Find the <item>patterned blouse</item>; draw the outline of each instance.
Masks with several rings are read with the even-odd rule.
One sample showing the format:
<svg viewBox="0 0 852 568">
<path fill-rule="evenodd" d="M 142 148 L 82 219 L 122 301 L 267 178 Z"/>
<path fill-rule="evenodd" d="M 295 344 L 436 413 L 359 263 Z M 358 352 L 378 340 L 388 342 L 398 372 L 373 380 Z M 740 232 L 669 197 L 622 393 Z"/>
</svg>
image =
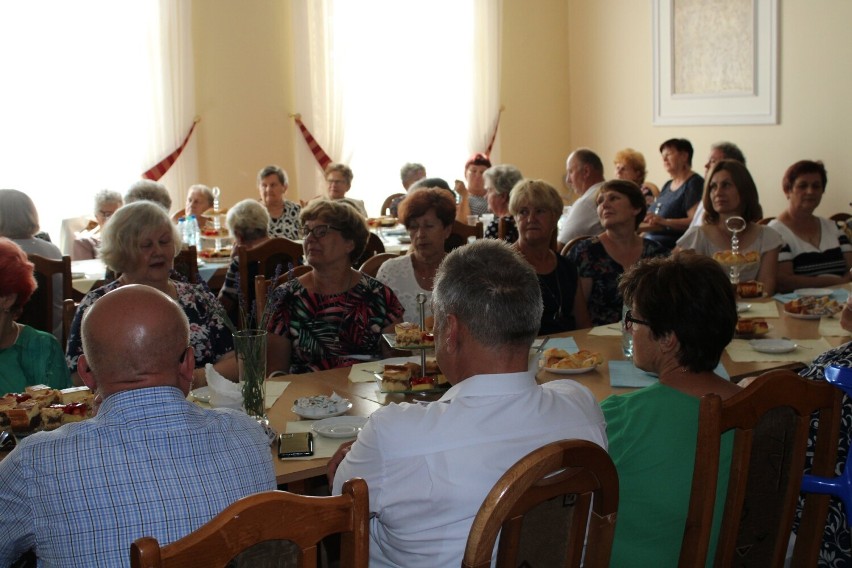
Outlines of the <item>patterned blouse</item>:
<svg viewBox="0 0 852 568">
<path fill-rule="evenodd" d="M 852 538 L 850 534 L 849 523 L 841 502 L 835 497 L 831 497 L 825 530 L 818 560 L 818 565 L 832 568 L 851 567 L 852 561 L 849 552 L 852 548 Z M 802 377 L 817 381 L 825 381 L 824 371 L 826 367 L 833 365 L 852 368 L 852 341 L 828 351 L 817 357 L 811 365 L 799 373 Z M 848 457 L 852 435 L 852 400 L 844 394 L 841 411 L 841 425 L 835 474 L 840 475 Z M 817 422 L 812 420 L 804 471 L 809 474 L 812 466 Z M 800 496 L 794 527 L 796 531 L 801 518 L 803 502 Z"/>
<path fill-rule="evenodd" d="M 283 214 L 277 218 L 270 218 L 270 222 L 268 227 L 269 237 L 283 237 L 292 240 L 296 240 L 300 239 L 299 231 L 300 223 L 299 219 L 301 208 L 299 204 L 285 200 Z"/>
<path fill-rule="evenodd" d="M 391 318 L 399 318 L 403 312 L 401 304 L 391 289 L 368 275 L 362 275 L 357 284 L 347 291 L 339 294 L 323 295 L 309 292 L 298 279 L 293 279 L 273 291 L 268 300 L 275 307 L 267 328 L 270 332 L 288 338 L 291 343 L 291 373 L 302 373 L 354 365 L 358 360 L 349 355 L 362 355 L 377 356 L 380 352 L 383 329 L 391 323 Z"/>
<path fill-rule="evenodd" d="M 620 321 L 622 310 L 622 299 L 618 291 L 618 281 L 625 269 L 610 257 L 598 237 L 593 237 L 576 244 L 571 250 L 568 256 L 576 264 L 579 278 L 592 278 L 592 286 L 590 294 L 586 300 L 593 325 L 604 325 Z M 665 247 L 654 241 L 643 239 L 643 246 L 640 258 L 646 258 L 660 256 L 666 256 L 670 253 Z"/>
<path fill-rule="evenodd" d="M 514 219 L 511 215 L 503 217 L 502 218 L 505 228 L 504 240 L 509 243 L 513 243 L 517 241 L 519 237 L 517 227 Z M 499 237 L 499 226 L 500 218 L 495 217 L 488 225 L 485 230 L 484 237 L 496 239 Z"/>
<path fill-rule="evenodd" d="M 177 301 L 188 318 L 190 326 L 190 344 L 193 348 L 196 368 L 204 367 L 208 363 L 215 363 L 226 353 L 233 350 L 233 338 L 222 317 L 224 310 L 205 284 L 193 284 L 172 280 L 177 292 Z M 66 355 L 66 362 L 72 374 L 76 372 L 77 360 L 82 353 L 81 330 L 81 323 L 83 315 L 99 298 L 122 285 L 118 279 L 110 283 L 89 292 L 79 305 L 71 327 Z"/>
</svg>

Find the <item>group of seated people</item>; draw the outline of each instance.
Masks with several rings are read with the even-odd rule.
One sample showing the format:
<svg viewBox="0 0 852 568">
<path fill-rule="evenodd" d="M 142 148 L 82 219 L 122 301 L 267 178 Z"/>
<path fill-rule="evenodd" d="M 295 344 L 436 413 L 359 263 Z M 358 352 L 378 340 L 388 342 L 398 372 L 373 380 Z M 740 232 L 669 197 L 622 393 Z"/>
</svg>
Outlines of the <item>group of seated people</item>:
<svg viewBox="0 0 852 568">
<path fill-rule="evenodd" d="M 327 168 L 328 195 L 300 204 L 285 200 L 287 173 L 273 165 L 258 173 L 260 201 L 244 200 L 229 209 L 226 222 L 237 243 L 252 246 L 278 236 L 303 240 L 304 262 L 313 268 L 270 292 L 268 372 L 303 373 L 339 367 L 391 353 L 381 336 L 402 321 L 418 321 L 417 294 L 426 294 L 441 368 L 454 386 L 439 403 L 418 408 L 395 404 L 376 412 L 354 446 L 345 445 L 329 466 L 335 492 L 349 476 L 363 476 L 370 484 L 372 557 L 376 565 L 456 565 L 474 513 L 495 480 L 520 456 L 552 439 L 585 438 L 608 448 L 619 471 L 622 487 L 613 566 L 667 565 L 677 556 L 694 455 L 698 397 L 712 391 L 726 399 L 740 388 L 713 373 L 737 323 L 736 302 L 727 273 L 709 255 L 730 249 L 729 218 L 739 216 L 746 221 L 738 235 L 742 252 L 757 251 L 761 258 L 739 276 L 760 281 L 767 292 L 850 282 L 852 245 L 834 223 L 814 216 L 828 180 L 822 163 L 807 161 L 792 164 L 782 180 L 789 207 L 766 226 L 756 187 L 742 159 L 719 154 L 733 145 L 714 146 L 704 179 L 691 170 L 692 148 L 688 141 L 673 138 L 659 148 L 671 178 L 651 201 L 633 151 L 619 154 L 615 172 L 628 179 L 603 180 L 601 160 L 584 148 L 569 155 L 567 178 L 580 195 L 566 219 L 560 192 L 543 180 L 527 179 L 512 165 L 491 165 L 486 156 L 476 155 L 466 164 L 466 181 L 452 189 L 440 178 L 419 178 L 398 205 L 398 218 L 412 238 L 408 255 L 384 262 L 374 280 L 355 266 L 369 238 L 363 203 L 346 197 L 353 171 L 343 164 Z M 176 279 L 172 266 L 181 241 L 161 189 L 143 181 L 120 201 L 100 193 L 97 255 L 118 278 L 86 294 L 75 315 L 65 353 L 55 339 L 15 322 L 34 287 L 24 245 L 39 246 L 37 213 L 25 193 L 0 189 L 0 238 L 0 323 L 0 388 L 16 393 L 27 384 L 94 385 L 106 410 L 108 399 L 168 387 L 182 392 L 206 382 L 204 367 L 208 362 L 229 379 L 237 380 L 237 365 L 223 304 L 239 301 L 234 260 L 219 299 L 203 284 Z M 635 366 L 658 375 L 660 384 L 599 403 L 578 383 L 557 381 L 539 387 L 526 367 L 533 337 L 619 322 L 633 335 Z M 493 212 L 495 225 L 486 229 L 486 238 L 447 253 L 445 243 L 460 213 Z M 45 436 L 35 436 L 0 465 L 0 485 L 16 480 Z M 1 561 L 40 543 L 28 532 L 15 541 L 8 520 L 0 521 Z M 587 221 L 593 209 L 597 228 L 564 252 L 559 222 Z M 849 343 L 822 356 L 802 375 L 820 380 L 826 363 L 851 359 Z M 32 209 L 35 217 L 19 230 L 6 213 L 17 201 Z M 187 197 L 187 213 L 210 205 L 203 188 Z M 423 499 L 412 498 L 409 483 L 416 474 L 430 490 Z M 142 301 L 180 307 L 174 312 L 127 308 Z M 849 533 L 841 511 L 832 509 L 836 530 L 848 545 Z M 648 514 L 662 503 L 666 525 L 647 523 Z M 165 543 L 199 526 L 193 521 L 176 533 L 158 533 Z M 468 426 L 476 433 L 462 443 L 450 434 Z M 852 329 L 852 299 L 844 308 L 842 326 Z M 401 428 L 410 433 L 404 448 L 393 445 Z M 30 509 L 16 501 L 8 510 L 27 517 Z M 164 356 L 151 361 L 134 355 L 153 349 Z M 121 350 L 122 371 L 105 346 Z M 138 330 L 167 326 L 149 338 Z M 36 530 L 16 517 L 21 532 Z M 173 339 L 181 344 L 182 353 L 171 354 Z M 852 412 L 847 400 L 844 419 Z"/>
</svg>

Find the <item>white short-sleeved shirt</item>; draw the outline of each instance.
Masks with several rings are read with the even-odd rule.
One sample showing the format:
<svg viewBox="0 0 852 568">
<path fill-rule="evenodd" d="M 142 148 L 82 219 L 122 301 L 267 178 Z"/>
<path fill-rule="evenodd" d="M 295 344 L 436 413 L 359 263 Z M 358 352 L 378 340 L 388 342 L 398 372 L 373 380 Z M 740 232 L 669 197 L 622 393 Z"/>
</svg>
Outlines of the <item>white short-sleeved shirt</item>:
<svg viewBox="0 0 852 568">
<path fill-rule="evenodd" d="M 558 234 L 558 242 L 566 244 L 572 239 L 579 236 L 593 236 L 598 235 L 604 231 L 597 213 L 596 200 L 599 188 L 603 185 L 603 181 L 587 189 L 573 204 Z"/>
<path fill-rule="evenodd" d="M 723 248 L 716 247 L 707 236 L 705 231 L 706 225 L 690 228 L 677 242 L 677 246 L 685 250 L 693 250 L 697 253 L 707 256 L 711 256 L 715 253 L 725 250 L 730 250 L 730 246 Z M 778 249 L 784 244 L 781 237 L 774 229 L 758 224 L 759 236 L 747 247 L 741 247 L 740 252 L 744 253 L 756 251 L 762 256 L 767 252 Z M 739 272 L 740 281 L 755 280 L 759 274 L 760 263 Z"/>
<path fill-rule="evenodd" d="M 427 404 L 393 404 L 375 411 L 337 471 L 332 492 L 338 495 L 346 479 L 360 476 L 368 482 L 370 497 L 370 566 L 416 567 L 459 566 L 473 520 L 488 492 L 507 469 L 531 451 L 551 442 L 564 439 L 585 439 L 606 447 L 605 422 L 599 405 L 586 387 L 568 379 L 538 385 L 532 372 L 473 376 L 455 385 L 438 401 Z"/>
<path fill-rule="evenodd" d="M 388 286 L 396 295 L 405 310 L 403 316 L 404 321 L 417 323 L 419 326 L 419 310 L 416 298 L 418 293 L 426 294 L 426 302 L 424 306 L 424 314 L 426 318 L 432 315 L 431 304 L 432 291 L 421 288 L 416 279 L 410 254 L 385 261 L 380 267 L 375 278 Z"/>
</svg>

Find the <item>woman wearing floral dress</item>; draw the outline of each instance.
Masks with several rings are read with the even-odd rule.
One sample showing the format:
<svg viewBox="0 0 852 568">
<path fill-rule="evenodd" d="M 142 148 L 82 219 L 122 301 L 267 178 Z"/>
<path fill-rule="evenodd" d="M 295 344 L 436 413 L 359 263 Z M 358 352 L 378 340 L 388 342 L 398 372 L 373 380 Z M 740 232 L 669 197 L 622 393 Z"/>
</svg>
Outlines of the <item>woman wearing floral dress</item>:
<svg viewBox="0 0 852 568">
<path fill-rule="evenodd" d="M 638 185 L 628 180 L 610 180 L 601 186 L 597 199 L 597 210 L 604 233 L 577 243 L 569 253 L 569 257 L 577 267 L 580 285 L 588 304 L 588 309 L 593 325 L 602 325 L 621 321 L 622 299 L 618 289 L 618 280 L 625 270 L 642 258 L 668 255 L 668 250 L 657 242 L 639 237 L 636 231 L 646 212 L 646 202 Z"/>
<path fill-rule="evenodd" d="M 386 346 L 382 340 L 382 332 L 392 330 L 393 324 L 401 320 L 403 309 L 393 291 L 382 283 L 352 268 L 352 264 L 363 252 L 368 236 L 365 220 L 353 207 L 336 201 L 316 200 L 301 211 L 305 258 L 313 270 L 278 287 L 270 294 L 269 301 L 273 314 L 268 324 L 268 370 L 301 373 L 347 366 L 368 358 L 377 357 Z"/>
<path fill-rule="evenodd" d="M 119 208 L 104 229 L 100 251 L 101 257 L 108 268 L 121 275 L 111 283 L 91 291 L 85 296 L 77 310 L 70 333 L 66 355 L 66 361 L 75 383 L 79 384 L 76 367 L 78 358 L 82 354 L 81 323 L 86 310 L 108 292 L 125 285 L 138 284 L 150 286 L 164 292 L 182 307 L 190 323 L 190 345 L 193 349 L 196 369 L 194 385 L 198 386 L 206 384 L 203 367 L 208 363 L 216 364 L 217 370 L 229 378 L 236 379 L 236 367 L 233 363 L 233 338 L 222 317 L 223 309 L 205 284 L 192 284 L 171 279 L 174 258 L 178 251 L 179 236 L 166 211 L 156 203 L 140 201 Z"/>
</svg>

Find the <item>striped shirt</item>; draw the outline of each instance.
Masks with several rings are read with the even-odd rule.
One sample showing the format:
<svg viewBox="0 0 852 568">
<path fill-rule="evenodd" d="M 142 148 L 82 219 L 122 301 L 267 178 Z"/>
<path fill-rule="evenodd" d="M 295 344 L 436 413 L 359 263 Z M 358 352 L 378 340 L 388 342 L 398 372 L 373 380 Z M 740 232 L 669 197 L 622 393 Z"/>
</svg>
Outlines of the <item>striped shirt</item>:
<svg viewBox="0 0 852 568">
<path fill-rule="evenodd" d="M 844 232 L 839 229 L 833 221 L 823 218 L 818 218 L 820 222 L 820 240 L 819 247 L 815 247 L 811 244 L 795 235 L 788 226 L 776 219 L 769 222 L 769 226 L 776 230 L 782 237 L 784 244 L 779 253 L 778 263 L 792 261 L 794 275 L 815 276 L 829 274 L 844 275 L 848 269 L 843 255 L 852 251 L 852 245 Z"/>
</svg>

